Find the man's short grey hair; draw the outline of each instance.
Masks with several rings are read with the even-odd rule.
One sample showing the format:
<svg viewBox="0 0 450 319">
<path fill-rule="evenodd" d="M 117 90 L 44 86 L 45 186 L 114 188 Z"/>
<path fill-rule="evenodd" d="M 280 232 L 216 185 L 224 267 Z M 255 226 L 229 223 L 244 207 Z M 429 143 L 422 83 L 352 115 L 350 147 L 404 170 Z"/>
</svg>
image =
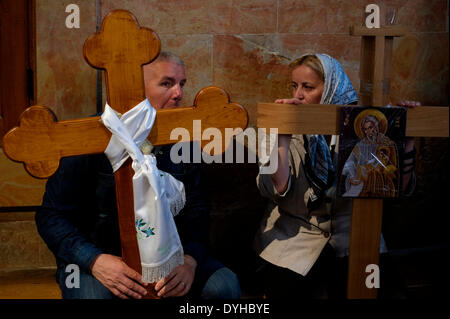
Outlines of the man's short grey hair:
<svg viewBox="0 0 450 319">
<path fill-rule="evenodd" d="M 185 65 L 183 60 L 177 55 L 169 51 L 161 51 L 159 55 L 155 61 L 153 62 L 160 61 L 165 61 L 175 63 L 179 65 L 184 67 Z"/>
</svg>

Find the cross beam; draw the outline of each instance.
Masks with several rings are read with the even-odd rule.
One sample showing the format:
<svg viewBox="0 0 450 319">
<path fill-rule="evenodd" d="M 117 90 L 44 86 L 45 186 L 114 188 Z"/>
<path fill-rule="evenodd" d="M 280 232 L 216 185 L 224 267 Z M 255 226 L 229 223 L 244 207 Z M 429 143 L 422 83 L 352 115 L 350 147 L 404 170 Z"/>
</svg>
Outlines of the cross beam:
<svg viewBox="0 0 450 319">
<path fill-rule="evenodd" d="M 391 65 L 393 46 L 393 38 L 403 36 L 406 32 L 406 28 L 402 26 L 394 25 L 392 26 L 383 26 L 380 28 L 375 28 L 369 29 L 363 26 L 354 26 L 350 27 L 350 35 L 357 36 L 361 36 L 360 77 L 360 89 L 359 100 L 362 105 L 375 105 L 380 106 L 389 104 Z"/>
<path fill-rule="evenodd" d="M 37 178 L 49 178 L 58 168 L 60 159 L 64 157 L 88 154 L 103 153 L 109 142 L 111 135 L 110 131 L 102 124 L 100 117 L 92 117 L 81 119 L 58 121 L 51 109 L 36 105 L 30 107 L 23 112 L 19 119 L 19 126 L 12 129 L 4 136 L 4 152 L 12 160 L 24 163 L 26 169 L 29 174 Z M 199 91 L 195 98 L 193 106 L 169 110 L 157 110 L 155 123 L 148 137 L 149 141 L 155 146 L 175 143 L 176 141 L 170 139 L 170 134 L 174 128 L 181 127 L 186 128 L 192 139 L 197 137 L 193 132 L 193 120 L 202 119 L 202 130 L 212 127 L 217 128 L 223 132 L 226 127 L 235 128 L 246 128 L 248 121 L 247 113 L 239 104 L 231 102 L 228 93 L 219 87 L 210 86 Z M 230 140 L 224 140 L 223 149 L 228 147 Z"/>
<path fill-rule="evenodd" d="M 335 135 L 339 134 L 340 109 L 341 105 L 327 105 L 311 104 L 293 105 L 270 103 L 258 103 L 257 126 L 263 128 L 278 128 L 278 134 L 314 134 Z M 406 136 L 413 137 L 449 137 L 449 106 L 422 106 L 407 110 L 406 132 Z"/>
</svg>

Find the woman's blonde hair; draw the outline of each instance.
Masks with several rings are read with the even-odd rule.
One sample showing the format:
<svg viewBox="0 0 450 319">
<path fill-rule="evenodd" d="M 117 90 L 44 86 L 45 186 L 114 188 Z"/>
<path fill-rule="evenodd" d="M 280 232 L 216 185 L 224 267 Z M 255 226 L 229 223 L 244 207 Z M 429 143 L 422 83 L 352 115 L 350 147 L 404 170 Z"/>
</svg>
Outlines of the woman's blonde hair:
<svg viewBox="0 0 450 319">
<path fill-rule="evenodd" d="M 325 82 L 325 74 L 323 69 L 322 64 L 318 57 L 315 55 L 309 54 L 311 55 L 305 55 L 301 57 L 296 59 L 288 65 L 292 70 L 296 68 L 301 65 L 305 65 L 316 71 L 320 79 L 324 82 Z"/>
</svg>

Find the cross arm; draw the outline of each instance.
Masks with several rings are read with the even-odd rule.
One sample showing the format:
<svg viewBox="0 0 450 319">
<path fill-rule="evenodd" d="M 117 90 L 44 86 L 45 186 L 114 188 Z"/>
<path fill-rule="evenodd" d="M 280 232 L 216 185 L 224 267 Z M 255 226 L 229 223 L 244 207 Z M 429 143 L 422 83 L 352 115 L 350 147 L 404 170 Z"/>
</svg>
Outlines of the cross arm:
<svg viewBox="0 0 450 319">
<path fill-rule="evenodd" d="M 19 119 L 19 126 L 13 128 L 4 135 L 3 140 L 3 147 L 5 153 L 12 161 L 23 162 L 28 173 L 33 176 L 39 178 L 46 178 L 50 176 L 55 172 L 59 165 L 59 161 L 61 157 L 98 153 L 102 152 L 106 147 L 110 138 L 111 134 L 101 122 L 99 117 L 95 117 L 57 122 L 56 117 L 52 111 L 45 107 L 36 105 L 30 107 L 23 112 Z"/>
<path fill-rule="evenodd" d="M 339 134 L 339 105 L 318 105 L 310 104 L 296 105 L 269 103 L 258 103 L 257 126 L 261 128 L 278 128 L 278 134 L 315 134 L 334 135 Z M 422 106 L 408 109 L 407 113 L 406 136 L 437 137 L 449 137 L 449 110 L 448 106 Z"/>
<path fill-rule="evenodd" d="M 103 153 L 112 135 L 102 123 L 100 117 L 93 117 L 81 119 L 61 121 L 57 122 L 56 117 L 50 109 L 40 106 L 32 106 L 23 112 L 19 120 L 19 126 L 12 129 L 3 137 L 4 152 L 12 160 L 25 163 L 26 170 L 33 176 L 40 178 L 46 178 L 52 175 L 58 167 L 60 158 L 70 156 L 86 154 Z M 194 119 L 202 119 L 202 130 L 211 127 L 217 127 L 223 134 L 226 127 L 246 129 L 248 121 L 247 111 L 239 104 L 231 102 L 228 93 L 219 87 L 208 87 L 201 90 L 195 98 L 194 105 L 189 107 L 169 110 L 158 110 L 155 123 L 149 137 L 150 142 L 154 145 L 162 145 L 178 142 L 170 139 L 172 129 L 182 127 L 187 129 L 192 139 L 194 138 L 192 124 Z M 230 141 L 225 141 L 221 150 L 225 150 Z"/>
</svg>

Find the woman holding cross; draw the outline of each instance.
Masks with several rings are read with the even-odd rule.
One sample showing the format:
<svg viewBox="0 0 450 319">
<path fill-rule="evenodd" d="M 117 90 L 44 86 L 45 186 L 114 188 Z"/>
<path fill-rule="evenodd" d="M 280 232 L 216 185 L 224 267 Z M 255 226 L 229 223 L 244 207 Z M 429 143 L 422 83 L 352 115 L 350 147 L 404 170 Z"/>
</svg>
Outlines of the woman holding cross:
<svg viewBox="0 0 450 319">
<path fill-rule="evenodd" d="M 348 254 L 351 210 L 351 200 L 336 197 L 337 136 L 327 137 L 320 135 L 278 135 L 278 169 L 273 175 L 259 174 L 257 178 L 257 184 L 262 195 L 270 199 L 269 206 L 255 239 L 255 249 L 261 258 L 257 272 L 263 279 L 265 296 L 275 298 L 345 296 L 346 276 L 346 258 Z M 358 97 L 348 77 L 339 62 L 326 54 L 309 54 L 302 56 L 291 63 L 293 97 L 285 99 L 277 99 L 275 103 L 288 104 L 326 104 L 357 105 Z M 404 176 L 403 184 L 412 190 L 415 184 L 410 172 Z M 409 139 L 405 148 L 405 153 L 413 152 L 414 140 Z M 417 102 L 401 102 L 402 106 L 415 107 Z M 382 236 L 380 248 L 381 254 L 387 250 Z M 324 284 L 329 286 L 328 292 L 324 296 Z M 403 170 L 414 164 L 405 162 Z"/>
</svg>

